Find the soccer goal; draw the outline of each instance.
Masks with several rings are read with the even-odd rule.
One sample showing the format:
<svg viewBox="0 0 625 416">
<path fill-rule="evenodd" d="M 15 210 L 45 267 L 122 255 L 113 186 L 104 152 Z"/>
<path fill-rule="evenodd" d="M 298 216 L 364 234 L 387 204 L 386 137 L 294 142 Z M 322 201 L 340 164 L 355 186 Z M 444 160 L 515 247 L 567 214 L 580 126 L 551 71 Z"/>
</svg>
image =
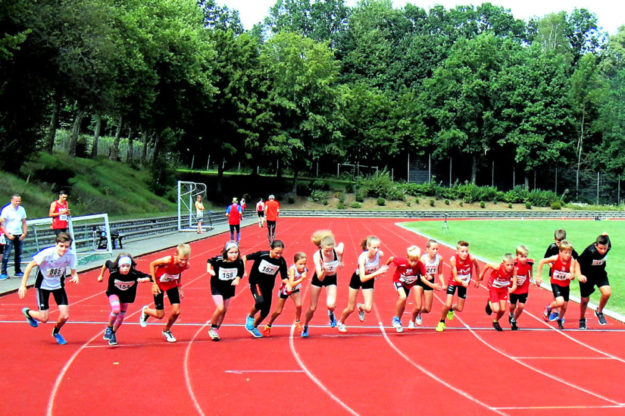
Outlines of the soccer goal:
<svg viewBox="0 0 625 416">
<path fill-rule="evenodd" d="M 113 244 L 112 243 L 108 214 L 104 213 L 70 217 L 68 223 L 68 231 L 73 239 L 71 249 L 76 253 L 77 259 L 79 264 L 93 259 L 102 255 L 109 258 L 112 253 Z M 41 218 L 37 219 L 27 220 L 28 230 L 28 238 L 24 240 L 23 250 L 29 256 L 44 248 L 49 247 L 54 245 L 56 236 L 51 227 L 52 218 Z"/>
<path fill-rule="evenodd" d="M 178 231 L 196 231 L 197 221 L 195 214 L 195 200 L 198 195 L 206 196 L 206 192 L 207 188 L 206 184 L 202 183 L 183 181 L 178 181 L 177 190 L 178 227 Z M 202 229 L 211 229 L 212 227 L 203 225 Z M 208 210 L 204 212 L 208 215 Z"/>
</svg>

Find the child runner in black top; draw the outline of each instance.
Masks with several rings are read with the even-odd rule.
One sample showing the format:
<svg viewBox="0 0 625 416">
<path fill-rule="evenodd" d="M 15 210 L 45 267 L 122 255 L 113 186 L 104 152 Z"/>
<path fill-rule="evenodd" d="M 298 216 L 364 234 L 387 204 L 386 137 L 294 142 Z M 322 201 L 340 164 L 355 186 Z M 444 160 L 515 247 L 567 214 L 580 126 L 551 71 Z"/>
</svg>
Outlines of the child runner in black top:
<svg viewBox="0 0 625 416">
<path fill-rule="evenodd" d="M 103 266 L 97 279 L 100 283 L 103 279 L 105 270 L 109 270 L 108 286 L 106 292 L 111 308 L 109 319 L 103 338 L 104 340 L 108 340 L 109 345 L 117 345 L 116 332 L 122 324 L 129 304 L 135 302 L 137 287 L 137 282 L 144 282 L 151 281 L 150 275 L 136 270 L 136 263 L 130 254 L 126 253 L 120 253 L 114 262 L 107 260 Z"/>
<path fill-rule="evenodd" d="M 602 235 L 598 236 L 595 242 L 587 247 L 578 258 L 581 274 L 587 278 L 586 282 L 579 281 L 581 299 L 580 306 L 580 314 L 579 329 L 586 329 L 586 323 L 585 314 L 589 300 L 590 295 L 594 292 L 594 286 L 598 287 L 601 294 L 599 304 L 595 311 L 595 315 L 600 325 L 606 325 L 607 323 L 602 311 L 611 295 L 611 289 L 605 268 L 607 255 L 611 247 L 610 239 L 607 233 L 603 233 Z"/>
<path fill-rule="evenodd" d="M 221 255 L 207 260 L 207 271 L 211 276 L 211 291 L 216 307 L 211 319 L 211 327 L 209 331 L 210 338 L 214 341 L 219 341 L 220 339 L 218 331 L 223 321 L 231 299 L 235 294 L 235 289 L 238 285 L 240 281 L 245 275 L 245 265 L 243 261 L 240 257 L 239 247 L 236 241 L 229 240 L 225 245 Z"/>
<path fill-rule="evenodd" d="M 257 327 L 264 318 L 269 314 L 272 300 L 272 292 L 274 287 L 276 274 L 280 273 L 282 280 L 288 279 L 286 260 L 282 257 L 284 248 L 283 242 L 279 240 L 275 240 L 270 245 L 271 251 L 261 251 L 253 253 L 243 257 L 243 261 L 252 260 L 253 264 L 249 276 L 249 282 L 251 291 L 254 298 L 255 302 L 246 318 L 245 328 L 256 338 L 263 337 Z M 261 311 L 259 315 L 255 317 L 257 311 Z"/>
</svg>

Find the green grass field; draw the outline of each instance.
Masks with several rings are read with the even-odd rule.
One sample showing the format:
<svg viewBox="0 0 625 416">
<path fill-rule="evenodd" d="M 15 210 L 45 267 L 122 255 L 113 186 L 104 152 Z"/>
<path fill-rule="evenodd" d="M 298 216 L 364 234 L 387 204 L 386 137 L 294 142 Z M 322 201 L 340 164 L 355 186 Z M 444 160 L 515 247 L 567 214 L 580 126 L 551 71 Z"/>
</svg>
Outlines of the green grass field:
<svg viewBox="0 0 625 416">
<path fill-rule="evenodd" d="M 606 308 L 625 314 L 625 283 L 622 278 L 625 273 L 625 248 L 620 239 L 625 233 L 625 221 L 556 220 L 494 220 L 448 221 L 446 228 L 443 221 L 424 221 L 401 223 L 406 227 L 455 247 L 457 241 L 464 240 L 470 243 L 470 252 L 493 263 L 498 263 L 505 253 L 514 253 L 517 245 L 524 244 L 529 250 L 529 257 L 534 259 L 536 263 L 534 270 L 536 274 L 538 260 L 542 258 L 549 244 L 553 243 L 553 232 L 557 229 L 565 229 L 569 240 L 580 254 L 589 244 L 593 243 L 598 235 L 608 231 L 613 245 L 609 254 L 606 268 L 612 289 L 612 295 Z M 571 286 L 571 293 L 579 296 L 579 286 L 574 282 Z M 598 290 L 591 297 L 591 302 L 597 304 L 599 299 Z M 543 279 L 547 282 L 547 266 L 543 271 Z"/>
</svg>

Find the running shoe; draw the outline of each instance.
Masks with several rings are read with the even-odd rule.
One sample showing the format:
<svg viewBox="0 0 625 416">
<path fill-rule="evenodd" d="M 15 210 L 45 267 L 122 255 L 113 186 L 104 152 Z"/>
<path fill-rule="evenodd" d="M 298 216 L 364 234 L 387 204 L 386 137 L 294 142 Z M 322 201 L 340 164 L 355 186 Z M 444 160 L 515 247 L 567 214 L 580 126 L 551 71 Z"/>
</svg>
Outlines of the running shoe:
<svg viewBox="0 0 625 416">
<path fill-rule="evenodd" d="M 550 306 L 546 306 L 545 311 L 543 313 L 543 318 L 545 321 L 549 321 L 549 317 L 551 313 L 551 309 Z"/>
<path fill-rule="evenodd" d="M 114 346 L 117 345 L 116 335 L 115 332 L 111 332 L 110 337 L 108 341 L 108 343 L 110 346 Z"/>
<path fill-rule="evenodd" d="M 492 314 L 492 310 L 490 305 L 490 301 L 488 300 L 487 299 L 486 308 L 485 306 L 485 311 L 487 315 L 491 315 Z"/>
<path fill-rule="evenodd" d="M 552 311 L 549 316 L 549 321 L 552 322 L 558 320 L 559 316 L 559 312 L 553 311 Z"/>
<path fill-rule="evenodd" d="M 263 336 L 259 330 L 257 330 L 259 329 L 254 327 L 250 330 L 247 330 L 254 336 L 252 337 L 258 338 L 262 338 Z"/>
<path fill-rule="evenodd" d="M 447 319 L 449 320 L 453 320 L 454 316 L 454 310 L 452 309 L 448 311 L 447 315 Z"/>
<path fill-rule="evenodd" d="M 35 328 L 38 327 L 38 322 L 33 318 L 29 315 L 29 313 L 30 309 L 28 307 L 24 307 L 22 310 L 22 311 L 28 322 L 31 326 Z"/>
<path fill-rule="evenodd" d="M 337 327 L 338 331 L 342 333 L 346 333 L 347 332 L 346 325 L 344 323 L 338 322 Z"/>
<path fill-rule="evenodd" d="M 511 314 L 509 314 L 508 319 L 508 320 L 511 325 L 513 320 L 514 321 L 513 315 Z"/>
<path fill-rule="evenodd" d="M 111 338 L 111 334 L 113 334 L 113 332 L 112 327 L 107 326 L 104 333 L 103 338 L 105 340 L 110 340 Z"/>
<path fill-rule="evenodd" d="M 20 278 L 24 276 L 24 273 L 22 272 L 17 272 L 19 273 L 15 273 L 15 277 L 19 277 Z"/>
<path fill-rule="evenodd" d="M 249 316 L 246 316 L 245 328 L 246 330 L 251 331 L 254 327 L 254 318 L 248 315 Z"/>
<path fill-rule="evenodd" d="M 358 316 L 360 321 L 363 322 L 365 321 L 365 311 L 362 309 L 361 309 L 363 305 L 362 304 L 358 304 Z"/>
<path fill-rule="evenodd" d="M 303 331 L 301 333 L 301 337 L 304 338 L 308 338 L 309 336 L 308 325 L 304 325 L 303 327 Z"/>
<path fill-rule="evenodd" d="M 557 319 L 558 328 L 561 330 L 565 329 L 564 328 L 564 318 L 560 318 L 562 319 Z"/>
<path fill-rule="evenodd" d="M 220 339 L 219 333 L 217 328 L 210 328 L 208 332 L 210 338 L 214 341 L 219 341 Z"/>
<path fill-rule="evenodd" d="M 399 317 L 393 317 L 392 324 L 393 327 L 395 328 L 396 332 L 400 333 L 403 332 L 403 328 L 400 321 Z"/>
<path fill-rule="evenodd" d="M 0 282 L 1 280 L 5 280 L 9 279 L 9 278 L 8 274 L 4 273 L 3 273 L 1 274 L 0 275 Z"/>
<path fill-rule="evenodd" d="M 55 339 L 58 344 L 61 345 L 65 345 L 67 342 L 61 334 L 57 332 L 56 334 L 53 329 L 52 335 Z"/>
<path fill-rule="evenodd" d="M 446 326 L 444 322 L 440 321 L 439 322 L 437 325 L 435 330 L 438 332 L 442 332 L 444 331 Z"/>
<path fill-rule="evenodd" d="M 269 336 L 271 332 L 271 326 L 269 325 L 265 325 L 263 329 L 262 334 L 264 336 Z"/>
<path fill-rule="evenodd" d="M 519 326 L 518 328 L 516 320 L 512 319 L 510 323 L 511 325 L 511 329 L 514 331 L 519 330 Z"/>
<path fill-rule="evenodd" d="M 415 321 L 416 325 L 421 325 L 422 323 L 422 318 L 421 314 L 418 314 L 416 318 L 415 317 Z"/>
<path fill-rule="evenodd" d="M 301 333 L 303 331 L 303 327 L 300 322 L 301 321 L 295 321 L 293 325 L 295 329 L 296 330 Z"/>
<path fill-rule="evenodd" d="M 171 332 L 172 331 L 167 330 L 163 330 L 162 333 L 165 338 L 167 342 L 173 343 L 177 341 L 176 339 Z"/>
<path fill-rule="evenodd" d="M 146 314 L 145 311 L 148 307 L 148 305 L 144 305 L 141 310 L 140 318 L 139 322 L 141 327 L 145 328 L 147 326 L 147 322 L 149 318 L 149 315 Z"/>
<path fill-rule="evenodd" d="M 492 325 L 494 329 L 496 329 L 498 331 L 503 331 L 503 330 L 498 321 L 493 321 Z"/>
<path fill-rule="evenodd" d="M 607 325 L 607 322 L 605 318 L 603 313 L 599 311 L 595 310 L 595 315 L 597 318 L 600 325 Z"/>
<path fill-rule="evenodd" d="M 334 313 L 332 312 L 334 311 L 328 311 L 329 321 L 329 326 L 332 328 L 336 327 L 337 323 L 337 321 Z"/>
<path fill-rule="evenodd" d="M 587 330 L 585 329 L 587 329 L 586 320 L 587 319 L 583 318 L 579 320 L 579 329 Z"/>
<path fill-rule="evenodd" d="M 410 319 L 408 326 L 409 329 L 415 329 L 416 327 L 415 322 L 411 320 Z"/>
</svg>

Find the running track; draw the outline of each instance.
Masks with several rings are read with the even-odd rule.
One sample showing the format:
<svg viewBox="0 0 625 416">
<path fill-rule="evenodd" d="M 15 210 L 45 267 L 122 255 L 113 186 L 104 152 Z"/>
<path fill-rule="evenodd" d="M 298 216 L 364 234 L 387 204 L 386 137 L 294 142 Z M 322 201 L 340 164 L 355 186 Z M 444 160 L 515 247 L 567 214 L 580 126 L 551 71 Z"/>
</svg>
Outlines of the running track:
<svg viewBox="0 0 625 416">
<path fill-rule="evenodd" d="M 541 319 L 542 310 L 550 298 L 550 292 L 532 287 L 525 314 L 519 320 L 520 331 L 512 332 L 503 318 L 504 333 L 495 332 L 483 310 L 487 294 L 486 289 L 470 287 L 465 310 L 449 323 L 444 334 L 433 331 L 445 293 L 436 292 L 432 314 L 424 316 L 423 327 L 398 334 L 390 327 L 396 299 L 389 273 L 376 281 L 375 308 L 362 324 L 355 313 L 348 318 L 348 334 L 341 334 L 328 327 L 323 293 L 307 340 L 290 331 L 294 305 L 289 301 L 268 338 L 254 339 L 241 326 L 252 303 L 246 281 L 238 288 L 221 330 L 222 342 L 214 343 L 208 337 L 206 323 L 214 309 L 205 267 L 206 258 L 217 255 L 227 237 L 223 234 L 192 243 L 191 270 L 185 273 L 181 317 L 172 330 L 179 342 L 168 345 L 161 336 L 161 324 L 152 320 L 146 329 L 138 327 L 140 305 L 152 302 L 149 285 L 140 287 L 137 302 L 130 306 L 126 320 L 118 335 L 118 347 L 109 347 L 101 337 L 110 308 L 104 294 L 105 284 L 96 282 L 97 271 L 83 272 L 79 286 L 68 283 L 71 319 L 62 331 L 69 344 L 58 347 L 50 335 L 52 324 L 29 327 L 20 312 L 23 306 L 34 307 L 35 292 L 30 288 L 24 301 L 13 294 L 0 298 L 1 361 L 2 365 L 0 415 L 106 415 L 114 413 L 145 415 L 232 415 L 237 414 L 358 415 L 451 415 L 625 415 L 625 334 L 623 324 L 610 320 L 607 327 L 599 327 L 590 313 L 589 331 L 576 331 L 578 307 L 572 303 L 567 314 L 569 330 L 559 331 Z M 348 280 L 354 268 L 360 240 L 371 233 L 380 237 L 385 255 L 404 255 L 406 247 L 414 243 L 424 248 L 425 239 L 395 225 L 397 219 L 308 219 L 286 218 L 279 220 L 277 234 L 286 244 L 285 257 L 290 265 L 294 251 L 307 251 L 310 260 L 315 249 L 309 238 L 314 230 L 329 227 L 346 247 L 345 268 L 339 273 L 338 315 L 346 305 Z M 252 225 L 244 229 L 241 247 L 243 254 L 266 248 L 265 230 Z M 148 262 L 169 253 L 160 253 L 139 258 L 139 269 L 148 270 Z M 308 285 L 304 285 L 304 311 L 308 304 Z M 445 247 L 440 251 L 446 260 L 452 253 Z M 515 243 L 501 250 L 514 250 Z"/>
</svg>

